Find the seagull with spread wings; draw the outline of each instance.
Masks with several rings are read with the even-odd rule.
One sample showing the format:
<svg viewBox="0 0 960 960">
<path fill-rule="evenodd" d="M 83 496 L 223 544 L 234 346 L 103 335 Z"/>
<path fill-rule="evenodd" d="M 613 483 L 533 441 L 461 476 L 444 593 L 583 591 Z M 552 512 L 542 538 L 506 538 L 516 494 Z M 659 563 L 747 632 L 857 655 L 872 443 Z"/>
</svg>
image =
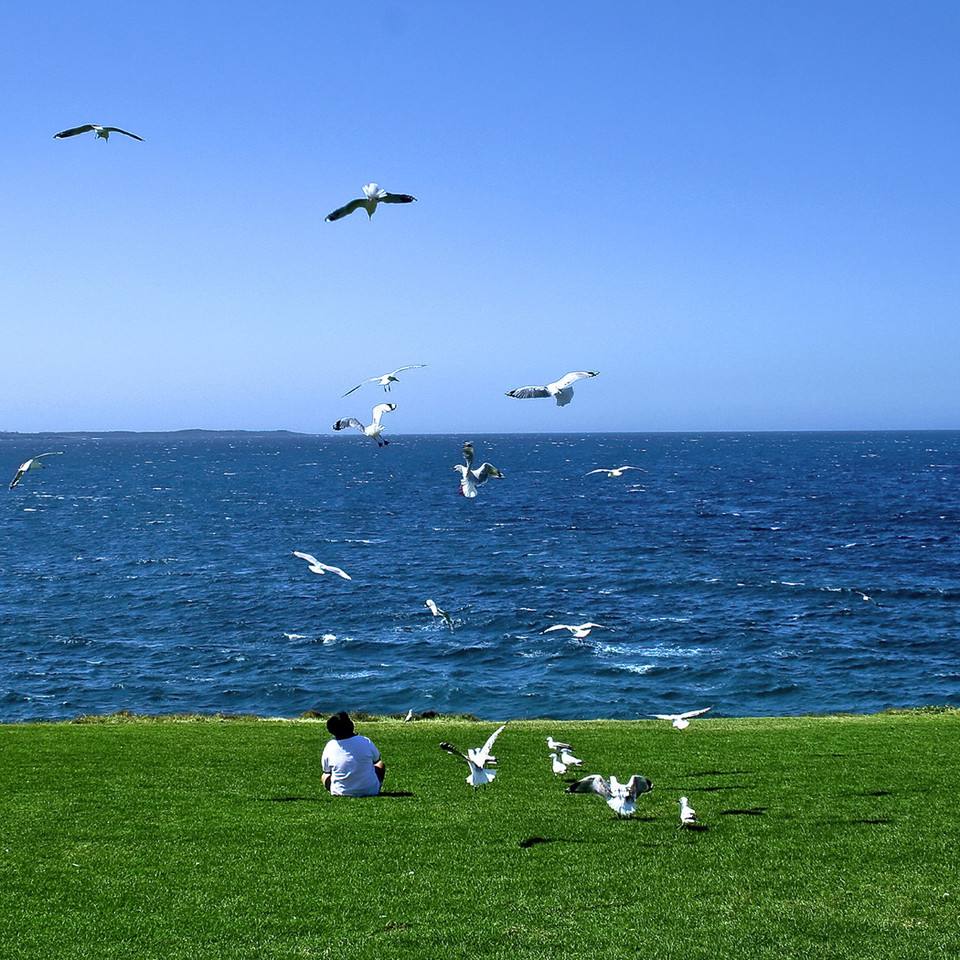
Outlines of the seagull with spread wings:
<svg viewBox="0 0 960 960">
<path fill-rule="evenodd" d="M 331 213 L 324 219 L 328 222 L 336 221 L 362 208 L 368 213 L 368 219 L 372 217 L 379 203 L 395 204 L 400 203 L 404 204 L 416 201 L 416 197 L 406 194 L 392 194 L 383 189 L 375 182 L 365 184 L 362 188 L 365 197 L 355 199 Z"/>
<path fill-rule="evenodd" d="M 564 406 L 570 403 L 573 397 L 573 384 L 579 380 L 596 377 L 599 372 L 591 371 L 579 371 L 568 373 L 556 381 L 540 386 L 525 386 L 508 391 L 505 395 L 521 399 L 554 397 L 558 406 Z"/>
<path fill-rule="evenodd" d="M 366 436 L 376 440 L 379 447 L 384 447 L 390 443 L 381 436 L 383 430 L 381 419 L 385 413 L 394 411 L 397 405 L 392 403 L 382 403 L 372 407 L 372 421 L 369 425 L 365 425 L 355 418 L 351 417 L 337 420 L 333 425 L 332 430 L 339 431 L 350 428 L 355 428 Z"/>
<path fill-rule="evenodd" d="M 39 454 L 22 463 L 17 470 L 15 475 L 9 485 L 9 489 L 13 489 L 19 484 L 26 473 L 31 470 L 44 468 L 45 466 L 41 458 L 56 455 L 62 455 L 64 451 L 57 451 Z"/>
<path fill-rule="evenodd" d="M 593 629 L 606 629 L 602 624 L 590 622 L 578 625 L 556 624 L 542 631 L 543 634 L 560 630 L 566 630 L 570 632 L 572 638 L 577 639 L 584 639 L 588 637 Z"/>
<path fill-rule="evenodd" d="M 308 569 L 312 572 L 319 575 L 323 575 L 328 572 L 335 574 L 346 580 L 350 580 L 353 578 L 339 567 L 328 565 L 321 562 L 316 558 L 310 554 L 298 551 L 293 551 L 293 556 L 308 562 Z"/>
<path fill-rule="evenodd" d="M 111 133 L 118 133 L 142 142 L 144 138 L 118 127 L 110 126 L 103 126 L 96 124 L 85 124 L 80 126 L 61 131 L 54 135 L 54 139 L 63 139 L 90 132 L 95 132 L 95 139 L 103 139 L 107 142 Z"/>
<path fill-rule="evenodd" d="M 398 373 L 411 369 L 422 368 L 426 366 L 425 364 L 415 364 L 402 366 L 388 373 L 381 375 L 365 379 L 341 396 L 346 397 L 363 386 L 368 383 L 377 383 L 383 387 L 386 392 L 390 391 L 392 383 L 399 382 Z"/>
<path fill-rule="evenodd" d="M 491 478 L 501 479 L 505 477 L 500 470 L 488 462 L 484 462 L 477 468 L 472 467 L 475 455 L 473 443 L 468 441 L 463 445 L 463 453 L 466 463 L 454 465 L 453 469 L 459 472 L 461 476 L 460 488 L 460 494 L 467 498 L 475 498 L 477 494 L 477 487 Z"/>
<path fill-rule="evenodd" d="M 496 771 L 485 769 L 486 765 L 496 765 L 496 758 L 490 753 L 496 740 L 505 728 L 506 724 L 502 724 L 494 731 L 481 748 L 470 748 L 465 754 L 453 745 L 447 742 L 440 742 L 440 749 L 460 758 L 466 762 L 469 768 L 469 773 L 465 781 L 475 789 L 492 781 L 496 775 Z"/>
<path fill-rule="evenodd" d="M 701 709 L 677 714 L 655 714 L 650 716 L 658 719 L 670 721 L 673 727 L 679 730 L 682 730 L 689 726 L 691 719 L 702 715 L 712 709 L 711 707 Z"/>
<path fill-rule="evenodd" d="M 425 602 L 425 606 L 429 609 L 433 617 L 438 617 L 442 618 L 451 631 L 454 629 L 453 620 L 449 613 L 439 608 L 433 599 L 427 599 Z"/>
<path fill-rule="evenodd" d="M 572 793 L 594 793 L 604 798 L 610 808 L 620 817 L 630 817 L 635 811 L 637 798 L 653 789 L 653 783 L 648 779 L 639 775 L 634 775 L 624 784 L 620 783 L 614 775 L 608 781 L 598 773 L 586 777 L 572 784 L 565 792 Z"/>
<path fill-rule="evenodd" d="M 630 470 L 635 470 L 646 473 L 649 471 L 637 466 L 627 465 L 615 468 L 598 468 L 590 471 L 584 476 L 588 476 L 600 473 L 605 473 L 610 478 L 618 478 L 623 476 L 624 472 Z"/>
</svg>

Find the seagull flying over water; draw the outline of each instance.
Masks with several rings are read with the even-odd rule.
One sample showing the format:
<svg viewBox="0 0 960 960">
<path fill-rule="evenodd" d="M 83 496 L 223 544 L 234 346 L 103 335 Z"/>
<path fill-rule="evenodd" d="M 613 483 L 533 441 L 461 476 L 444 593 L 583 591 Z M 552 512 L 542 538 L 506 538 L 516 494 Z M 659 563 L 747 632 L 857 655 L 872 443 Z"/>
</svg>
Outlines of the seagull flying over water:
<svg viewBox="0 0 960 960">
<path fill-rule="evenodd" d="M 63 139 L 90 132 L 95 132 L 96 136 L 95 139 L 103 139 L 107 142 L 111 133 L 119 133 L 139 141 L 143 141 L 143 138 L 135 134 L 117 127 L 109 126 L 103 126 L 96 124 L 86 124 L 73 128 L 67 129 L 55 134 L 54 138 L 59 139 Z"/>
<path fill-rule="evenodd" d="M 315 574 L 323 575 L 328 572 L 335 574 L 346 580 L 353 579 L 343 569 L 322 563 L 310 554 L 298 551 L 292 551 L 294 556 L 308 562 L 308 569 Z"/>
<path fill-rule="evenodd" d="M 447 612 L 439 608 L 432 599 L 427 599 L 424 604 L 430 611 L 433 616 L 442 618 L 450 629 L 454 629 L 452 618 Z"/>
<path fill-rule="evenodd" d="M 574 639 L 584 639 L 589 636 L 593 629 L 606 629 L 602 624 L 590 622 L 578 625 L 556 624 L 542 631 L 543 634 L 560 630 L 568 630 Z"/>
<path fill-rule="evenodd" d="M 328 222 L 336 221 L 362 208 L 368 213 L 368 219 L 372 217 L 379 203 L 410 203 L 416 201 L 416 197 L 406 194 L 392 194 L 383 189 L 375 182 L 365 184 L 362 188 L 365 197 L 356 199 L 330 213 L 325 219 Z"/>
<path fill-rule="evenodd" d="M 632 470 L 637 470 L 641 472 L 647 473 L 648 471 L 637 466 L 627 465 L 615 468 L 599 468 L 589 471 L 585 476 L 601 473 L 606 473 L 609 478 L 618 478 L 622 476 L 625 471 Z"/>
<path fill-rule="evenodd" d="M 679 730 L 682 730 L 689 726 L 690 719 L 700 716 L 713 708 L 711 706 L 703 709 L 677 714 L 658 714 L 650 715 L 658 719 L 670 721 L 673 727 Z"/>
<path fill-rule="evenodd" d="M 558 380 L 542 386 L 525 386 L 508 391 L 505 395 L 519 399 L 554 397 L 558 406 L 568 405 L 573 397 L 573 385 L 577 380 L 596 377 L 599 372 L 589 371 L 569 372 Z"/>
<path fill-rule="evenodd" d="M 481 748 L 470 748 L 465 754 L 453 745 L 447 742 L 440 742 L 440 749 L 464 760 L 468 765 L 470 772 L 466 779 L 467 783 L 475 788 L 489 783 L 497 776 L 495 771 L 484 769 L 487 764 L 496 764 L 496 759 L 490 753 L 497 738 L 505 728 L 506 724 L 503 724 L 494 731 Z"/>
<path fill-rule="evenodd" d="M 594 793 L 604 798 L 608 805 L 620 817 L 630 817 L 635 811 L 636 801 L 639 796 L 653 789 L 653 783 L 648 779 L 639 775 L 633 775 L 625 784 L 621 784 L 615 776 L 611 776 L 609 782 L 600 775 L 595 774 L 586 777 L 572 784 L 565 792 L 572 793 Z"/>
<path fill-rule="evenodd" d="M 680 827 L 688 827 L 696 825 L 698 822 L 695 810 L 689 804 L 687 796 L 681 796 L 678 801 L 679 805 Z"/>
<path fill-rule="evenodd" d="M 463 453 L 466 463 L 455 465 L 453 469 L 461 473 L 460 494 L 467 498 L 475 498 L 477 494 L 477 487 L 491 478 L 501 479 L 505 477 L 500 470 L 488 462 L 484 462 L 478 468 L 472 469 L 475 454 L 472 442 L 467 441 L 463 447 Z"/>
<path fill-rule="evenodd" d="M 383 387 L 386 392 L 390 391 L 392 382 L 399 382 L 399 378 L 395 375 L 401 372 L 411 369 L 422 368 L 426 366 L 425 364 L 415 364 L 402 366 L 388 373 L 381 375 L 365 379 L 342 395 L 344 398 L 360 388 L 367 383 L 377 383 Z"/>
<path fill-rule="evenodd" d="M 29 459 L 21 464 L 9 485 L 9 489 L 14 489 L 20 482 L 25 473 L 31 470 L 44 468 L 45 466 L 41 458 L 54 455 L 62 455 L 64 451 L 56 451 L 39 454 Z"/>
<path fill-rule="evenodd" d="M 390 403 L 382 403 L 372 407 L 372 422 L 365 426 L 358 419 L 351 417 L 337 420 L 333 425 L 332 430 L 339 431 L 349 428 L 356 428 L 366 436 L 376 440 L 380 448 L 390 443 L 381 437 L 382 431 L 381 418 L 385 413 L 394 411 L 398 405 Z"/>
</svg>

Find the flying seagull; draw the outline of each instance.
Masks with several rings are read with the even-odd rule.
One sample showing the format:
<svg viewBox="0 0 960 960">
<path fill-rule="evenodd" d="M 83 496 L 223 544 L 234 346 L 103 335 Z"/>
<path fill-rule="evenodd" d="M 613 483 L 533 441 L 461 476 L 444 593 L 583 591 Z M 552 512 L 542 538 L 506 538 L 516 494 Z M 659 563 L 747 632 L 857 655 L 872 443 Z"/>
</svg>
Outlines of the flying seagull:
<svg viewBox="0 0 960 960">
<path fill-rule="evenodd" d="M 491 478 L 501 479 L 505 477 L 500 470 L 488 462 L 484 462 L 477 468 L 472 468 L 475 454 L 473 443 L 468 441 L 463 445 L 463 453 L 466 463 L 455 465 L 453 469 L 461 473 L 460 494 L 467 498 L 475 498 L 477 494 L 477 487 Z"/>
<path fill-rule="evenodd" d="M 615 468 L 599 468 L 589 471 L 585 476 L 595 475 L 593 474 L 603 473 L 607 474 L 608 478 L 618 478 L 622 476 L 625 471 L 632 470 L 637 470 L 641 472 L 647 473 L 648 471 L 637 466 L 627 465 Z"/>
<path fill-rule="evenodd" d="M 703 709 L 677 714 L 658 714 L 650 715 L 658 719 L 670 721 L 673 727 L 679 730 L 682 730 L 689 726 L 690 719 L 700 716 L 709 711 L 713 707 L 708 707 Z"/>
<path fill-rule="evenodd" d="M 560 630 L 568 630 L 574 639 L 584 639 L 589 636 L 594 628 L 606 629 L 602 624 L 590 622 L 578 625 L 556 624 L 542 631 L 543 634 Z"/>
<path fill-rule="evenodd" d="M 439 608 L 432 599 L 426 599 L 425 605 L 434 617 L 441 617 L 450 629 L 450 631 L 454 629 L 452 618 L 447 612 Z"/>
<path fill-rule="evenodd" d="M 97 139 L 103 139 L 107 142 L 111 133 L 119 133 L 139 141 L 143 141 L 143 138 L 135 134 L 117 127 L 109 126 L 103 126 L 96 124 L 85 124 L 80 126 L 62 131 L 54 135 L 54 139 L 63 139 L 90 132 L 95 132 Z"/>
<path fill-rule="evenodd" d="M 572 784 L 565 792 L 572 793 L 594 793 L 603 797 L 618 816 L 629 817 L 635 812 L 636 801 L 639 796 L 654 789 L 651 780 L 639 775 L 632 775 L 626 784 L 622 784 L 612 775 L 609 782 L 600 775 L 595 774 L 586 777 Z"/>
<path fill-rule="evenodd" d="M 481 748 L 469 748 L 466 754 L 453 745 L 447 742 L 440 742 L 440 749 L 464 760 L 468 765 L 470 772 L 466 779 L 467 783 L 475 788 L 489 783 L 496 777 L 496 771 L 484 769 L 487 764 L 496 764 L 496 758 L 491 756 L 490 752 L 497 738 L 507 725 L 503 724 L 494 731 Z"/>
<path fill-rule="evenodd" d="M 426 367 L 426 364 L 415 364 L 402 366 L 388 373 L 381 375 L 365 379 L 342 395 L 344 398 L 360 388 L 367 383 L 377 383 L 383 387 L 385 391 L 389 392 L 391 388 L 391 383 L 400 381 L 397 374 L 406 370 Z"/>
<path fill-rule="evenodd" d="M 292 551 L 294 556 L 308 562 L 308 569 L 315 574 L 323 575 L 328 572 L 336 574 L 347 581 L 353 579 L 343 569 L 322 563 L 310 554 L 297 551 Z M 325 635 L 324 640 L 327 640 Z"/>
<path fill-rule="evenodd" d="M 384 414 L 395 410 L 397 405 L 390 403 L 382 403 L 372 407 L 372 422 L 365 426 L 358 419 L 351 417 L 337 420 L 333 425 L 333 430 L 338 431 L 350 428 L 356 428 L 366 436 L 376 440 L 380 448 L 388 445 L 389 441 L 381 437 L 382 431 L 381 419 Z"/>
<path fill-rule="evenodd" d="M 9 485 L 9 489 L 14 489 L 20 482 L 25 473 L 31 470 L 44 468 L 45 466 L 41 458 L 54 455 L 62 455 L 64 451 L 56 451 L 39 454 L 29 459 L 21 464 Z"/>
<path fill-rule="evenodd" d="M 374 182 L 365 184 L 362 188 L 365 197 L 353 200 L 329 214 L 325 219 L 328 222 L 336 221 L 362 208 L 368 213 L 368 219 L 372 217 L 379 203 L 410 203 L 416 201 L 416 197 L 406 194 L 392 194 L 381 188 Z"/>
<path fill-rule="evenodd" d="M 577 380 L 596 377 L 598 372 L 587 371 L 569 372 L 558 380 L 542 386 L 525 386 L 508 391 L 505 395 L 519 399 L 554 397 L 558 406 L 565 406 L 573 399 L 573 385 Z"/>
<path fill-rule="evenodd" d="M 689 804 L 687 796 L 681 796 L 678 801 L 679 805 L 680 828 L 695 826 L 698 822 L 695 810 Z"/>
</svg>

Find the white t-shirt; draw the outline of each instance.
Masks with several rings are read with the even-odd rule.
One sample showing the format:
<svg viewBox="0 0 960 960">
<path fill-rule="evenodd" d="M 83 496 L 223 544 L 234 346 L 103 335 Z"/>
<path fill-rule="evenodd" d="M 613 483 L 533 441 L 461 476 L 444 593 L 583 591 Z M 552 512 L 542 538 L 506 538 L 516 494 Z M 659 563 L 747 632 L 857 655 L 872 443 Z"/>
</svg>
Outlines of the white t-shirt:
<svg viewBox="0 0 960 960">
<path fill-rule="evenodd" d="M 331 794 L 341 796 L 374 796 L 380 793 L 380 783 L 373 766 L 380 758 L 379 751 L 369 739 L 361 735 L 355 735 L 345 739 L 331 739 L 325 746 L 322 756 L 322 772 L 332 774 L 330 789 Z"/>
</svg>

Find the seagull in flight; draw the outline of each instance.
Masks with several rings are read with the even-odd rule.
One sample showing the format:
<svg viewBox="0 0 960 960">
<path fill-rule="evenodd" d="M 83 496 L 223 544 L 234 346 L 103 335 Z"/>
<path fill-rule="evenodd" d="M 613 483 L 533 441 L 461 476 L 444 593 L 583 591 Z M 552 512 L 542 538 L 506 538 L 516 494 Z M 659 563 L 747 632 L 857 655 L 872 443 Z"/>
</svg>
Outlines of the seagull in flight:
<svg viewBox="0 0 960 960">
<path fill-rule="evenodd" d="M 647 473 L 648 471 L 637 466 L 627 465 L 615 468 L 599 468 L 589 471 L 585 476 L 595 475 L 593 474 L 603 473 L 607 474 L 608 478 L 618 478 L 623 476 L 624 472 L 630 470 L 637 470 L 641 472 Z"/>
<path fill-rule="evenodd" d="M 655 714 L 650 716 L 658 719 L 670 721 L 673 727 L 679 730 L 682 730 L 689 726 L 691 719 L 702 715 L 712 709 L 711 707 L 701 709 L 677 714 Z"/>
<path fill-rule="evenodd" d="M 503 724 L 494 731 L 481 748 L 470 748 L 465 754 L 453 745 L 447 742 L 440 742 L 440 749 L 462 759 L 468 764 L 469 773 L 465 781 L 475 789 L 492 781 L 496 775 L 496 771 L 484 769 L 488 765 L 496 764 L 496 759 L 490 753 L 496 740 L 505 728 L 506 724 Z"/>
<path fill-rule="evenodd" d="M 382 403 L 372 407 L 372 422 L 365 426 L 358 419 L 351 417 L 337 420 L 333 425 L 332 430 L 339 431 L 350 428 L 356 428 L 366 436 L 376 440 L 379 447 L 384 447 L 390 443 L 381 436 L 382 432 L 381 418 L 385 413 L 394 411 L 398 405 L 391 403 Z"/>
<path fill-rule="evenodd" d="M 678 801 L 679 805 L 680 828 L 695 826 L 698 822 L 695 810 L 690 806 L 687 796 L 681 796 Z"/>
<path fill-rule="evenodd" d="M 610 777 L 609 782 L 599 774 L 593 774 L 573 783 L 565 792 L 572 793 L 594 793 L 604 798 L 608 805 L 619 817 L 630 817 L 635 811 L 637 797 L 653 789 L 653 783 L 648 779 L 639 775 L 633 775 L 625 784 L 621 784 L 614 775 Z"/>
<path fill-rule="evenodd" d="M 491 478 L 501 479 L 505 477 L 500 470 L 488 462 L 484 462 L 477 468 L 472 468 L 475 454 L 473 443 L 468 441 L 463 445 L 463 453 L 466 463 L 455 465 L 453 469 L 461 473 L 460 491 L 461 495 L 471 499 L 477 497 L 477 487 Z"/>
<path fill-rule="evenodd" d="M 344 398 L 360 388 L 367 383 L 377 383 L 383 387 L 386 392 L 390 391 L 392 382 L 399 382 L 398 373 L 411 369 L 422 368 L 426 366 L 425 364 L 415 364 L 402 366 L 388 373 L 381 375 L 365 379 L 342 395 Z"/>
<path fill-rule="evenodd" d="M 362 188 L 365 197 L 355 199 L 331 213 L 324 219 L 328 222 L 336 221 L 362 208 L 368 213 L 368 219 L 372 217 L 379 203 L 410 203 L 416 201 L 416 197 L 406 194 L 392 194 L 383 189 L 375 182 L 365 184 Z"/>
<path fill-rule="evenodd" d="M 577 639 L 584 639 L 589 636 L 593 629 L 606 629 L 602 624 L 590 622 L 577 625 L 557 624 L 549 627 L 542 631 L 543 634 L 560 630 L 566 630 L 570 632 L 572 638 Z"/>
<path fill-rule="evenodd" d="M 25 473 L 31 470 L 44 468 L 45 466 L 41 458 L 56 455 L 62 455 L 64 451 L 56 451 L 39 454 L 29 459 L 21 464 L 9 485 L 9 489 L 14 489 L 21 481 Z"/>
<path fill-rule="evenodd" d="M 505 395 L 519 399 L 554 397 L 558 406 L 565 406 L 573 399 L 573 384 L 581 379 L 597 377 L 598 372 L 590 371 L 569 372 L 556 381 L 540 386 L 525 386 L 508 391 Z"/>
<path fill-rule="evenodd" d="M 103 139 L 107 142 L 111 133 L 118 133 L 142 142 L 144 138 L 130 132 L 117 127 L 109 126 L 103 126 L 96 124 L 85 124 L 80 126 L 61 131 L 54 135 L 54 139 L 63 139 L 90 132 L 95 132 L 95 139 Z"/>
<path fill-rule="evenodd" d="M 450 629 L 452 631 L 454 628 L 453 622 L 451 616 L 445 611 L 439 608 L 432 599 L 427 599 L 424 604 L 430 611 L 433 616 L 442 618 Z"/>
<path fill-rule="evenodd" d="M 333 573 L 346 580 L 353 579 L 344 570 L 338 567 L 322 563 L 310 554 L 298 551 L 293 551 L 293 556 L 308 562 L 308 569 L 312 572 L 319 575 L 323 575 L 328 572 Z"/>
</svg>

